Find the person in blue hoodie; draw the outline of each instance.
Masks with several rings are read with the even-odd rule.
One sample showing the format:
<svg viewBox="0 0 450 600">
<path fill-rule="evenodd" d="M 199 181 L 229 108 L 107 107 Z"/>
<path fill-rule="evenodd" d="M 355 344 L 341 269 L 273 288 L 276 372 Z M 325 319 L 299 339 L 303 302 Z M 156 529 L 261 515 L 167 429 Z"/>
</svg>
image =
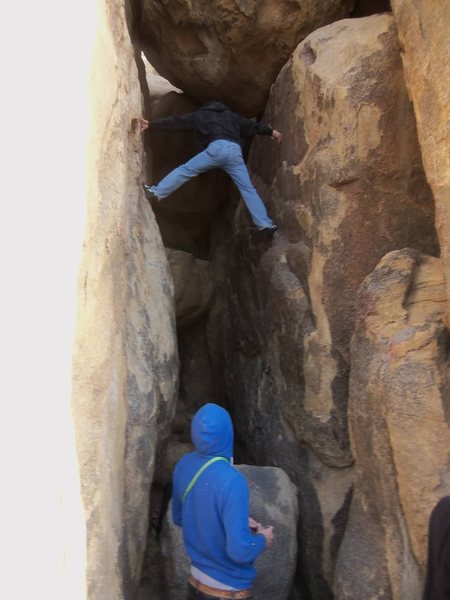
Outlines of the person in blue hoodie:
<svg viewBox="0 0 450 600">
<path fill-rule="evenodd" d="M 252 585 L 256 575 L 254 562 L 264 549 L 272 543 L 273 536 L 272 527 L 264 527 L 249 517 L 249 490 L 245 477 L 232 466 L 234 434 L 230 415 L 225 409 L 209 402 L 197 411 L 191 425 L 191 437 L 196 451 L 184 455 L 176 465 L 173 476 L 172 515 L 174 523 L 182 528 L 184 544 L 191 563 L 188 591 L 188 600 L 206 600 L 228 598 L 252 598 Z"/>
</svg>

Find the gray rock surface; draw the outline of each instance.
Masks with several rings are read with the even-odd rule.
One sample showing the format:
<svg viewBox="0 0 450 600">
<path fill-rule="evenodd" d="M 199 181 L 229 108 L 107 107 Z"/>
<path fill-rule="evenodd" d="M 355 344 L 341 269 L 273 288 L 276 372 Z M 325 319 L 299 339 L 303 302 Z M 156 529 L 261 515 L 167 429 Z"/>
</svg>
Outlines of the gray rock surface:
<svg viewBox="0 0 450 600">
<path fill-rule="evenodd" d="M 212 275 L 210 269 L 210 262 L 205 260 L 197 259 L 191 254 L 178 250 L 166 249 L 168 259 L 174 284 L 176 317 L 177 327 L 182 327 L 192 323 L 207 311 L 212 301 L 214 291 Z"/>
</svg>

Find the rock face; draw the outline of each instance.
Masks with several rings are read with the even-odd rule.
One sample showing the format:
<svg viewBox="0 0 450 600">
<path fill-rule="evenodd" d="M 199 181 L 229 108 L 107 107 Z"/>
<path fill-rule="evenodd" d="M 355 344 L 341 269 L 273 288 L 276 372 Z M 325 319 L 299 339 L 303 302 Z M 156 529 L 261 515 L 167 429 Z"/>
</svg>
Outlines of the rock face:
<svg viewBox="0 0 450 600">
<path fill-rule="evenodd" d="M 428 518 L 436 502 L 450 490 L 450 469 L 448 458 L 450 443 L 450 365 L 448 355 L 448 333 L 445 329 L 444 320 L 446 295 L 441 261 L 410 250 L 403 250 L 386 255 L 365 281 L 360 293 L 354 338 L 352 342 L 349 417 L 352 450 L 356 460 L 356 481 L 349 521 L 337 561 L 335 590 L 337 599 L 379 598 L 420 600 L 426 559 Z"/>
<path fill-rule="evenodd" d="M 436 225 L 439 237 L 447 287 L 447 297 L 450 298 L 450 116 L 450 89 L 448 83 L 450 79 L 450 48 L 449 43 L 450 5 L 433 0 L 418 0 L 413 3 L 403 0 L 392 0 L 392 6 L 403 51 L 402 56 L 408 88 L 414 104 L 418 133 L 426 175 L 434 195 L 436 207 Z M 450 323 L 450 308 L 447 307 L 447 323 Z"/>
<path fill-rule="evenodd" d="M 295 488 L 287 476 L 281 469 L 266 467 L 257 467 L 246 465 L 237 466 L 247 479 L 250 490 L 250 514 L 261 523 L 274 526 L 274 543 L 260 555 L 255 564 L 257 575 L 255 582 L 255 596 L 262 600 L 285 600 L 289 594 L 296 563 L 297 544 L 296 535 L 298 512 L 296 492 Z M 181 530 L 172 523 L 170 506 L 163 530 L 163 549 L 165 560 L 164 566 L 166 583 L 169 600 L 184 600 L 186 595 L 186 583 L 189 572 L 189 560 L 184 550 Z"/>
<path fill-rule="evenodd" d="M 264 525 L 274 525 L 274 543 L 260 555 L 255 564 L 257 575 L 255 582 L 255 597 L 268 600 L 272 598 L 282 600 L 288 597 L 292 584 L 296 566 L 297 552 L 297 541 L 296 536 L 298 516 L 297 490 L 285 472 L 280 469 L 271 467 L 257 467 L 246 465 L 239 465 L 238 469 L 243 473 L 248 482 L 250 490 L 250 515 Z"/>
<path fill-rule="evenodd" d="M 181 0 L 164 1 L 142 0 L 141 31 L 144 38 L 144 49 L 147 56 L 161 74 L 193 97 L 201 101 L 219 99 L 250 116 L 254 116 L 263 110 L 269 89 L 281 68 L 297 44 L 316 28 L 348 15 L 353 4 L 352 0 L 233 0 L 195 0 L 188 3 Z"/>
<path fill-rule="evenodd" d="M 273 88 L 264 119 L 285 134 L 280 147 L 264 139 L 255 140 L 250 157 L 253 179 L 280 231 L 273 243 L 247 235 L 248 217 L 243 207 L 235 216 L 233 236 L 213 259 L 219 299 L 210 315 L 208 327 L 210 347 L 222 347 L 212 358 L 226 398 L 230 403 L 239 438 L 253 463 L 280 466 L 298 486 L 302 519 L 300 533 L 300 568 L 314 599 L 331 598 L 334 563 L 344 527 L 351 494 L 353 461 L 348 442 L 347 415 L 350 338 L 354 327 L 356 293 L 360 284 L 386 252 L 411 245 L 432 254 L 437 251 L 432 197 L 423 174 L 412 109 L 405 89 L 394 21 L 390 14 L 338 22 L 316 31 L 302 42 L 281 72 Z"/>
<path fill-rule="evenodd" d="M 79 300 L 73 374 L 73 407 L 83 496 L 87 525 L 87 592 L 90 599 L 133 597 L 137 586 L 147 531 L 149 494 L 158 447 L 168 435 L 174 411 L 177 374 L 177 357 L 172 282 L 165 253 L 154 217 L 141 189 L 143 165 L 143 145 L 134 120 L 142 114 L 140 89 L 134 55 L 125 22 L 124 8 L 122 2 L 111 0 L 99 4 L 100 17 L 92 67 L 91 110 L 92 121 L 88 160 L 89 189 L 84 253 L 80 269 L 78 295 Z"/>
<path fill-rule="evenodd" d="M 174 283 L 175 297 L 176 320 L 178 327 L 183 327 L 193 322 L 205 313 L 211 303 L 214 291 L 212 278 L 210 270 L 210 262 L 205 260 L 195 259 L 191 254 L 176 250 L 167 249 L 167 254 L 171 272 Z"/>
<path fill-rule="evenodd" d="M 354 301 L 359 285 L 387 250 L 413 244 L 430 253 L 438 252 L 434 228 L 432 197 L 424 177 L 416 136 L 414 119 L 404 87 L 393 18 L 386 15 L 333 24 L 314 33 L 301 44 L 276 81 L 267 110 L 268 118 L 285 131 L 285 144 L 270 151 L 258 139 L 253 151 L 251 161 L 261 191 L 276 222 L 280 224 L 287 240 L 271 251 L 279 264 L 278 288 L 284 284 L 283 298 L 289 299 L 289 289 L 303 288 L 304 296 L 297 292 L 294 300 L 302 303 L 309 322 L 304 324 L 303 355 L 304 395 L 303 410 L 291 406 L 284 415 L 297 427 L 298 438 L 308 440 L 325 462 L 347 464 L 345 428 L 349 345 L 354 319 Z M 333 425 L 329 431 L 316 435 L 325 422 Z M 290 285 L 280 274 L 288 271 L 294 279 Z M 294 113 L 296 121 L 290 126 L 288 121 Z"/>
</svg>

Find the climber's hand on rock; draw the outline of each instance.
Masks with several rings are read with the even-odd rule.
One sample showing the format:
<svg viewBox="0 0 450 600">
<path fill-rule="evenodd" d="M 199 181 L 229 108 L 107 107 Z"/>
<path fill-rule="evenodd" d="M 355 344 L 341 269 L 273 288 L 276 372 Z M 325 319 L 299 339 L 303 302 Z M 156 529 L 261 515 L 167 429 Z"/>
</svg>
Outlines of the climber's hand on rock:
<svg viewBox="0 0 450 600">
<path fill-rule="evenodd" d="M 140 131 L 141 133 L 147 129 L 148 129 L 149 125 L 150 125 L 149 121 L 142 118 L 140 119 L 139 120 L 139 125 Z"/>
<path fill-rule="evenodd" d="M 248 524 L 249 524 L 249 528 L 254 532 L 256 532 L 259 526 L 260 528 L 261 526 L 261 524 L 256 521 L 251 517 L 249 517 Z"/>
<path fill-rule="evenodd" d="M 274 129 L 272 133 L 272 138 L 276 140 L 277 143 L 280 144 L 282 139 L 282 134 L 278 131 Z"/>
</svg>

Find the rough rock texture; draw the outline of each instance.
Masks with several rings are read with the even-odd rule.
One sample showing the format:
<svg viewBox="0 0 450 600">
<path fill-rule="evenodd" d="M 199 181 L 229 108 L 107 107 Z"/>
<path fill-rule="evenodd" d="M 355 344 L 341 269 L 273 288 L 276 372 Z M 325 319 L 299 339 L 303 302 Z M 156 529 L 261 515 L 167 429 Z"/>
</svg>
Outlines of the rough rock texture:
<svg viewBox="0 0 450 600">
<path fill-rule="evenodd" d="M 296 491 L 294 486 L 287 476 L 281 469 L 266 467 L 257 467 L 246 465 L 237 466 L 247 479 L 250 490 L 250 514 L 261 523 L 274 526 L 274 543 L 260 555 L 255 564 L 257 575 L 255 582 L 255 596 L 260 600 L 285 600 L 289 594 L 296 563 L 297 543 L 296 534 L 298 514 Z M 172 524 L 170 507 L 165 521 L 162 536 L 165 576 L 169 600 L 184 600 L 186 593 L 186 582 L 189 571 L 189 560 L 184 550 L 181 529 Z"/>
<path fill-rule="evenodd" d="M 215 380 L 207 343 L 205 319 L 199 321 L 191 326 L 180 329 L 178 333 L 178 338 L 180 361 L 180 375 L 179 398 L 177 413 L 184 421 L 184 425 L 178 424 L 180 433 L 184 432 L 189 439 L 190 433 L 190 422 L 193 415 L 203 404 L 216 401 Z"/>
<path fill-rule="evenodd" d="M 449 42 L 450 20 L 450 3 L 437 0 L 392 0 L 392 6 L 402 47 L 402 58 L 408 87 L 414 106 L 420 143 L 425 171 L 434 196 L 436 207 L 436 225 L 439 237 L 447 287 L 447 297 L 450 298 L 450 86 L 450 46 Z M 450 304 L 447 309 L 447 323 L 450 324 Z"/>
<path fill-rule="evenodd" d="M 177 86 L 198 100 L 219 99 L 250 116 L 254 116 L 263 110 L 269 89 L 281 68 L 297 44 L 316 28 L 348 15 L 354 0 L 247 0 L 194 0 L 187 3 L 181 0 L 162 1 L 154 0 L 142 0 L 141 30 L 146 55 L 159 72 Z"/>
<path fill-rule="evenodd" d="M 282 600 L 288 597 L 292 584 L 296 566 L 297 552 L 297 531 L 298 511 L 297 490 L 285 472 L 280 469 L 271 467 L 257 467 L 246 465 L 239 465 L 238 469 L 243 473 L 248 482 L 251 496 L 250 501 L 250 515 L 264 525 L 274 525 L 274 540 L 272 545 L 258 557 L 255 566 L 258 574 L 254 584 L 256 598 L 267 599 L 278 599 Z"/>
<path fill-rule="evenodd" d="M 449 338 L 443 322 L 446 296 L 441 261 L 407 249 L 386 255 L 365 281 L 360 293 L 354 338 L 352 342 L 349 417 L 352 450 L 356 461 L 356 484 L 348 524 L 337 562 L 335 591 L 337 599 L 376 598 L 419 600 L 423 584 L 423 572 L 426 562 L 427 530 L 429 513 L 439 499 L 450 492 L 450 384 Z"/>
<path fill-rule="evenodd" d="M 159 455 L 157 465 L 155 472 L 155 481 L 160 485 L 171 484 L 173 472 L 176 464 L 184 454 L 194 451 L 195 448 L 191 442 L 181 442 L 177 440 L 175 436 L 172 437 L 174 438 L 170 440 L 163 452 Z"/>
<path fill-rule="evenodd" d="M 432 197 L 424 176 L 417 141 L 413 114 L 404 87 L 393 18 L 386 15 L 336 23 L 314 33 L 302 43 L 281 73 L 273 90 L 267 113 L 285 134 L 285 143 L 271 152 L 256 139 L 251 162 L 262 192 L 271 213 L 287 239 L 271 250 L 274 256 L 265 260 L 272 263 L 277 255 L 280 274 L 288 270 L 293 284 L 286 284 L 286 276 L 280 280 L 288 289 L 302 288 L 306 296 L 296 293 L 295 300 L 304 304 L 303 313 L 310 311 L 303 341 L 304 409 L 289 407 L 285 417 L 302 416 L 293 420 L 300 439 L 306 439 L 326 462 L 337 465 L 341 455 L 343 464 L 347 463 L 345 430 L 349 343 L 354 319 L 354 303 L 358 286 L 386 251 L 412 244 L 429 253 L 437 252 Z M 317 438 L 317 429 L 327 422 L 333 427 Z M 294 113 L 294 123 L 288 123 Z"/>
<path fill-rule="evenodd" d="M 314 599 L 330 598 L 333 570 L 351 496 L 352 462 L 347 430 L 349 352 L 358 286 L 386 252 L 411 245 L 429 253 L 437 252 L 432 195 L 424 178 L 412 109 L 405 88 L 393 16 L 385 15 L 341 21 L 314 32 L 301 44 L 281 72 L 272 90 L 265 118 L 285 134 L 281 147 L 261 138 L 254 141 L 250 159 L 253 177 L 280 231 L 273 243 L 248 235 L 248 217 L 243 206 L 236 215 L 233 235 L 213 258 L 219 300 L 209 315 L 208 334 L 212 350 L 214 367 L 237 424 L 237 436 L 252 462 L 281 466 L 299 488 L 301 514 L 300 539 L 301 571 Z"/>
<path fill-rule="evenodd" d="M 179 385 L 177 411 L 177 419 L 173 426 L 173 432 L 185 439 L 190 439 L 190 421 L 195 412 L 205 403 L 215 401 L 214 377 L 211 366 L 205 331 L 205 319 L 214 297 L 214 281 L 210 262 L 194 258 L 191 254 L 177 250 L 166 249 L 175 289 L 176 322 L 178 335 L 178 347 L 180 362 Z"/>
<path fill-rule="evenodd" d="M 175 303 L 177 327 L 183 327 L 197 320 L 201 315 L 205 313 L 211 303 L 214 291 L 210 268 L 210 262 L 204 260 L 196 259 L 190 254 L 182 251 L 167 249 L 167 255 L 174 284 L 175 296 Z"/>
<path fill-rule="evenodd" d="M 124 9 L 120 1 L 99 2 L 100 16 L 92 66 L 91 109 L 92 122 L 87 161 L 89 182 L 86 231 L 78 291 L 78 313 L 74 353 L 73 384 L 73 405 L 83 497 L 87 524 L 87 567 L 88 597 L 97 600 L 105 598 L 133 598 L 137 584 L 147 533 L 149 493 L 158 445 L 168 436 L 174 410 L 177 367 L 172 281 L 165 253 L 154 217 L 141 189 L 143 162 L 143 145 L 134 120 L 142 114 L 140 89 L 134 55 L 125 24 Z"/>
</svg>

